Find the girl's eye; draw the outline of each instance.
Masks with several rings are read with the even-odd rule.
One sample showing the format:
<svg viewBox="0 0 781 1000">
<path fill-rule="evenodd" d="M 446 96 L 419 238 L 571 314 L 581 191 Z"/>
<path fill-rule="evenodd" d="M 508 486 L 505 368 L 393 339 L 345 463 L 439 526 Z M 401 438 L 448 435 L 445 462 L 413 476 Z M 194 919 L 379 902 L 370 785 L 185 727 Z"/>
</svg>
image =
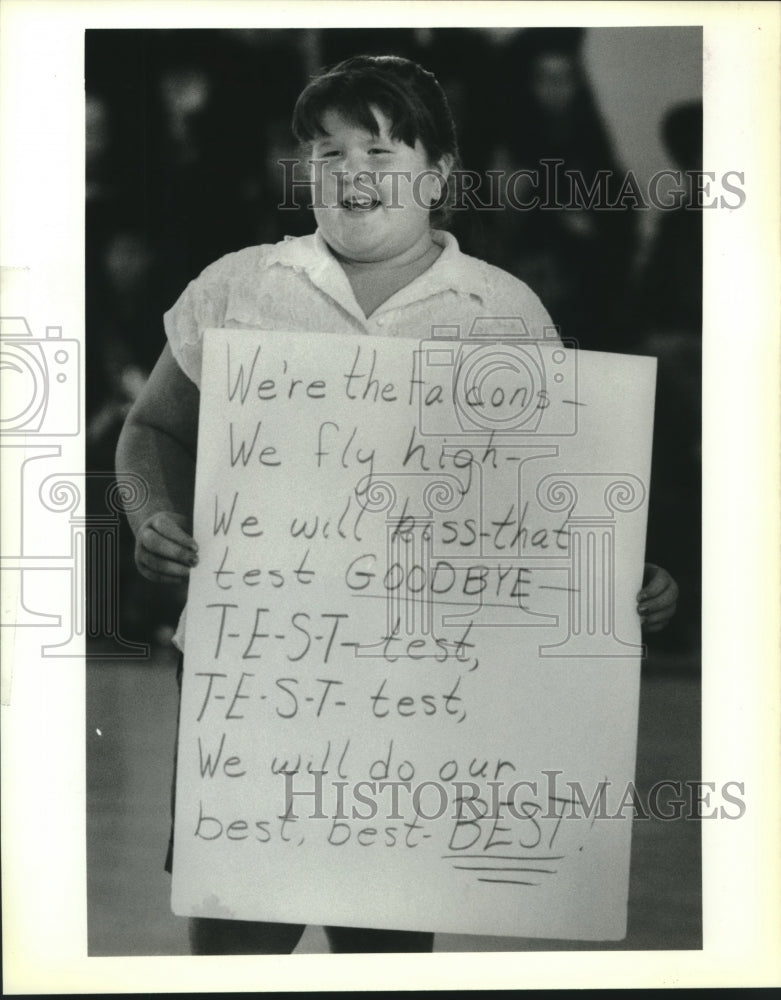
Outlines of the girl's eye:
<svg viewBox="0 0 781 1000">
<path fill-rule="evenodd" d="M 371 147 L 368 152 L 372 155 L 387 155 L 391 153 L 391 150 L 385 148 Z"/>
</svg>

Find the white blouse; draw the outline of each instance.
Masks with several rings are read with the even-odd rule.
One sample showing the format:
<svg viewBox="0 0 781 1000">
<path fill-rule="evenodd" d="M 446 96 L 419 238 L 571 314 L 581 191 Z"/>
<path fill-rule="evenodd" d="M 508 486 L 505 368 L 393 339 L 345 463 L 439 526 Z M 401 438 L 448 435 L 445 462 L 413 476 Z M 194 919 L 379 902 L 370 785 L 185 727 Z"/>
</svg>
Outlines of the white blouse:
<svg viewBox="0 0 781 1000">
<path fill-rule="evenodd" d="M 346 274 L 319 232 L 306 237 L 288 237 L 278 243 L 251 247 L 225 256 L 209 266 L 191 283 L 164 317 L 165 330 L 174 356 L 184 373 L 200 388 L 203 330 L 210 328 L 253 329 L 410 337 L 421 339 L 432 337 L 432 327 L 447 327 L 449 338 L 466 338 L 476 320 L 491 319 L 491 335 L 510 333 L 538 340 L 559 340 L 558 332 L 542 303 L 526 284 L 498 268 L 462 253 L 454 236 L 442 231 L 433 231 L 434 241 L 444 249 L 430 268 L 384 302 L 367 319 L 356 300 Z"/>
</svg>

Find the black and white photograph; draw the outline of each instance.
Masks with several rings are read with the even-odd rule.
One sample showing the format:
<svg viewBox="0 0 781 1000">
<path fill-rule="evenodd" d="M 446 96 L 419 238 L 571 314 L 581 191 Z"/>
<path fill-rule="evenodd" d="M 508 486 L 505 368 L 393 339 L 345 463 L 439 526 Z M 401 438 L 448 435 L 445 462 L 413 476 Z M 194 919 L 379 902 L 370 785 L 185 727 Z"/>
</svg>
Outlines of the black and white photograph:
<svg viewBox="0 0 781 1000">
<path fill-rule="evenodd" d="M 775 796 L 776 577 L 764 586 L 778 533 L 772 454 L 777 304 L 765 295 L 778 273 L 777 238 L 755 227 L 777 214 L 777 152 L 761 144 L 760 77 L 777 63 L 778 15 L 748 4 L 50 5 L 48 31 L 25 3 L 9 2 L 5 22 L 19 46 L 10 68 L 5 131 L 37 157 L 3 156 L 2 328 L 4 897 L 14 905 L 3 938 L 18 956 L 6 987 L 11 991 L 774 984 L 780 975 L 771 942 L 780 921 L 766 884 L 775 878 L 777 819 L 762 791 Z M 68 71 L 41 71 L 42 93 L 22 111 L 30 55 L 56 52 L 56 13 L 68 53 Z M 37 950 L 66 922 L 76 943 Z M 39 206 L 28 235 L 20 236 L 25 206 Z M 775 78 L 764 110 L 779 112 Z"/>
</svg>

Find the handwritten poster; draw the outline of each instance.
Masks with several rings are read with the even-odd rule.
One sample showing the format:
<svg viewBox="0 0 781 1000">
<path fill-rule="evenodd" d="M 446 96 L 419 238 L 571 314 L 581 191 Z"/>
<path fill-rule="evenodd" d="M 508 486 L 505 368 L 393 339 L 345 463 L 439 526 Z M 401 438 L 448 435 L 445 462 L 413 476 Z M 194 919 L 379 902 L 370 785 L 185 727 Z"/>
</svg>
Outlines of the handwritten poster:
<svg viewBox="0 0 781 1000">
<path fill-rule="evenodd" d="M 453 341 L 453 330 L 433 331 L 430 341 L 289 333 L 210 330 L 205 339 L 194 528 L 201 555 L 189 585 L 177 785 L 172 908 L 180 915 L 589 940 L 616 940 L 625 936 L 641 645 L 635 598 L 642 581 L 656 364 L 652 359 L 572 351 L 555 342 L 531 342 L 508 321 L 491 321 Z"/>
</svg>

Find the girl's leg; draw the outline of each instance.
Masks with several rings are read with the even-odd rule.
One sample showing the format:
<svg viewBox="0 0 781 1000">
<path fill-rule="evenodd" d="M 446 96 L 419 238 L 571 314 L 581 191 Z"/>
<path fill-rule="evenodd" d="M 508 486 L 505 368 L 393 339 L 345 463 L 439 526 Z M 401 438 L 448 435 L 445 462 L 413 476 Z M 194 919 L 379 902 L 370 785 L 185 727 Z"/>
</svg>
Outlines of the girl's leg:
<svg viewBox="0 0 781 1000">
<path fill-rule="evenodd" d="M 234 955 L 291 954 L 304 932 L 305 925 L 206 918 L 189 918 L 189 936 L 192 955 Z"/>
<path fill-rule="evenodd" d="M 434 933 L 421 932 L 340 927 L 324 927 L 332 953 L 360 953 L 433 952 Z"/>
</svg>

